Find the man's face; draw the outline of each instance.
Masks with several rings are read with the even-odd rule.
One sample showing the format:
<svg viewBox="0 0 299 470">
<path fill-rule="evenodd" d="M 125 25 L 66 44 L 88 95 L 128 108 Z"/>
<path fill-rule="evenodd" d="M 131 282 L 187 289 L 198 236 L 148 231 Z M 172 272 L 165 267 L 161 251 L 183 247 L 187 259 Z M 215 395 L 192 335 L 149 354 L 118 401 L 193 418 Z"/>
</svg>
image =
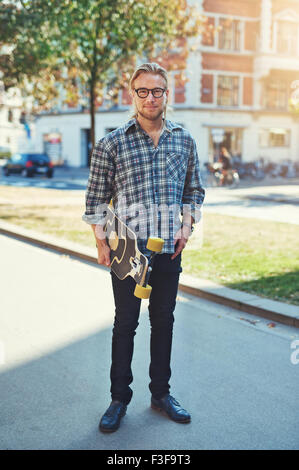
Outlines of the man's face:
<svg viewBox="0 0 299 470">
<path fill-rule="evenodd" d="M 155 98 L 151 92 L 150 92 L 146 98 L 142 98 L 138 97 L 137 93 L 133 90 L 133 98 L 136 108 L 138 112 L 142 117 L 151 121 L 154 121 L 160 118 L 165 108 L 167 101 L 169 90 L 166 90 L 163 95 L 159 98 Z M 165 89 L 166 87 L 165 81 L 161 75 L 157 74 L 143 73 L 137 77 L 133 84 L 134 89 L 145 88 L 149 89 L 160 88 Z"/>
</svg>

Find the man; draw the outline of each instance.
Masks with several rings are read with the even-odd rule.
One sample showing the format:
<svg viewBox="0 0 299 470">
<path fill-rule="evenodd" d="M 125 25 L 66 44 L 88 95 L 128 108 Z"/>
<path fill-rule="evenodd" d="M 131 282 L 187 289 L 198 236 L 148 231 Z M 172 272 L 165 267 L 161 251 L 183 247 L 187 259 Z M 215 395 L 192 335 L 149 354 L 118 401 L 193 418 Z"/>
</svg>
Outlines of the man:
<svg viewBox="0 0 299 470">
<path fill-rule="evenodd" d="M 146 243 L 148 236 L 159 236 L 165 239 L 162 253 L 156 255 L 149 281 L 152 291 L 149 303 L 149 312 L 151 327 L 150 351 L 151 357 L 149 372 L 151 381 L 149 387 L 152 395 L 151 408 L 164 412 L 173 420 L 182 423 L 190 422 L 190 415 L 169 393 L 170 387 L 169 382 L 171 374 L 170 363 L 175 304 L 181 267 L 181 253 L 193 229 L 193 223 L 200 219 L 200 210 L 205 192 L 201 183 L 195 142 L 187 130 L 164 118 L 169 94 L 166 70 L 154 63 L 146 63 L 137 68 L 130 81 L 130 90 L 135 110 L 133 119 L 100 140 L 94 148 L 86 196 L 86 211 L 82 219 L 92 225 L 98 249 L 98 263 L 110 266 L 110 249 L 105 238 L 102 206 L 112 200 L 115 211 L 120 217 L 124 199 L 129 219 L 126 223 L 132 222 L 132 210 L 137 204 L 139 212 L 137 236 L 139 249 L 147 255 Z M 111 272 L 115 306 L 115 316 L 112 340 L 111 391 L 112 402 L 100 421 L 99 429 L 103 432 L 111 432 L 117 430 L 131 400 L 133 392 L 129 386 L 133 380 L 131 365 L 133 350 L 133 341 L 138 322 L 141 301 L 133 295 L 135 283 L 130 276 L 121 281 Z M 182 220 L 177 216 L 181 210 Z M 165 216 L 165 207 L 170 209 Z"/>
<path fill-rule="evenodd" d="M 220 181 L 220 186 L 225 185 L 225 183 L 226 183 L 229 171 L 232 167 L 231 161 L 231 157 L 227 149 L 223 146 L 221 149 L 219 157 L 219 162 L 221 163 L 222 167 L 222 177 Z"/>
<path fill-rule="evenodd" d="M 221 148 L 219 159 L 219 163 L 220 161 L 222 163 L 222 167 L 224 170 L 228 170 L 232 168 L 231 159 L 231 157 L 226 147 L 221 147 Z"/>
</svg>

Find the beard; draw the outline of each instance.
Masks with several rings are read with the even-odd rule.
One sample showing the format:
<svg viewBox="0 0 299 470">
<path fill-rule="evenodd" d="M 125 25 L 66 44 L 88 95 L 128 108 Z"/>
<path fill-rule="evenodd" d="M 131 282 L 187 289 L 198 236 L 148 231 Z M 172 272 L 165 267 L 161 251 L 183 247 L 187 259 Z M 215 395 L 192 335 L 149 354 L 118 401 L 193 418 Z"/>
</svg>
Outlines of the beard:
<svg viewBox="0 0 299 470">
<path fill-rule="evenodd" d="M 149 120 L 151 121 L 155 121 L 160 118 L 164 111 L 163 107 L 162 109 L 158 109 L 155 113 L 147 113 L 143 111 L 137 110 L 138 114 L 144 118 Z"/>
</svg>

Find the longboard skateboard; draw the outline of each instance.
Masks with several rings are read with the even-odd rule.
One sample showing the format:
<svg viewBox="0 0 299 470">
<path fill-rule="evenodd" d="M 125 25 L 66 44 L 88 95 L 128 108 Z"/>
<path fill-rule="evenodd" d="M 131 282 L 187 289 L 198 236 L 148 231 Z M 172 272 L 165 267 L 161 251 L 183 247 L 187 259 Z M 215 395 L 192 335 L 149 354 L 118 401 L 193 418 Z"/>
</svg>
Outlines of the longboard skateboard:
<svg viewBox="0 0 299 470">
<path fill-rule="evenodd" d="M 111 269 L 121 281 L 130 275 L 135 280 L 136 284 L 134 295 L 140 298 L 149 298 L 151 291 L 151 286 L 148 285 L 148 281 L 151 270 L 154 257 L 157 253 L 161 252 L 164 243 L 163 239 L 151 237 L 148 240 L 147 247 L 152 253 L 148 259 L 138 248 L 136 234 L 118 217 L 110 206 L 108 206 L 105 228 L 106 238 L 110 248 L 110 255 Z"/>
</svg>

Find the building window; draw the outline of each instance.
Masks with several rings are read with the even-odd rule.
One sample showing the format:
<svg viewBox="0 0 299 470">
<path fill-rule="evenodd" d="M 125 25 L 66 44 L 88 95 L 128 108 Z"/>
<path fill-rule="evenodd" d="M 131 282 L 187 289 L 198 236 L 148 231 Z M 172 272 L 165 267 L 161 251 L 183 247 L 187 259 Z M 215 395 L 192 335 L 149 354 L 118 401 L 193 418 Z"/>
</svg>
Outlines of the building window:
<svg viewBox="0 0 299 470">
<path fill-rule="evenodd" d="M 221 106 L 238 106 L 239 96 L 239 77 L 233 76 L 225 76 L 219 75 L 218 78 L 217 100 L 217 104 Z"/>
<path fill-rule="evenodd" d="M 260 130 L 259 139 L 260 148 L 261 147 L 289 147 L 290 145 L 290 130 L 286 129 L 277 128 L 273 128 L 271 129 L 264 129 Z"/>
<path fill-rule="evenodd" d="M 280 80 L 273 80 L 269 82 L 265 83 L 264 92 L 264 107 L 267 109 L 285 110 L 288 109 L 288 90 L 286 82 L 282 79 Z"/>
<path fill-rule="evenodd" d="M 228 19 L 220 18 L 219 21 L 219 49 L 226 50 L 231 50 L 240 51 L 240 21 Z"/>
<path fill-rule="evenodd" d="M 298 34 L 298 27 L 297 23 L 290 22 L 286 21 L 277 21 L 277 53 L 287 55 L 293 56 L 297 54 Z"/>
</svg>

